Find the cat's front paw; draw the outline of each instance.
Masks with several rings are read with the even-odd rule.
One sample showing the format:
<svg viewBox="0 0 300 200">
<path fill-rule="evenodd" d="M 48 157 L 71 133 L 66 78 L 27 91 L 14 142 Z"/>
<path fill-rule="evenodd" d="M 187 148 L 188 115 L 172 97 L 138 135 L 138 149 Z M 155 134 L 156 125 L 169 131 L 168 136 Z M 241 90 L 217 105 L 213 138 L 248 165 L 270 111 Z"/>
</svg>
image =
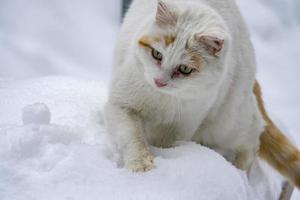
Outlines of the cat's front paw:
<svg viewBox="0 0 300 200">
<path fill-rule="evenodd" d="M 126 162 L 125 163 L 125 167 L 129 170 L 135 172 L 145 172 L 150 170 L 154 168 L 153 156 L 149 154 L 145 155 L 147 156 L 142 156 L 138 158 L 130 160 Z"/>
</svg>

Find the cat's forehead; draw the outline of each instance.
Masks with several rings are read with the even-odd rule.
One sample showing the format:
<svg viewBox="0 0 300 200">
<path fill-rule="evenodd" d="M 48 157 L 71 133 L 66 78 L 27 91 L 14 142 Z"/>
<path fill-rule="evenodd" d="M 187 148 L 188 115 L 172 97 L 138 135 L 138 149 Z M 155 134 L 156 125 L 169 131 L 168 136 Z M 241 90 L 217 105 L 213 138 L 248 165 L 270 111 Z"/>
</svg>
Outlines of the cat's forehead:
<svg viewBox="0 0 300 200">
<path fill-rule="evenodd" d="M 175 34 L 163 34 L 159 33 L 161 34 L 147 34 L 141 37 L 139 41 L 139 43 L 145 46 L 152 46 L 158 44 L 160 44 L 166 47 L 168 47 L 174 43 L 177 37 L 177 35 Z"/>
<path fill-rule="evenodd" d="M 152 30 L 147 33 L 145 33 L 141 36 L 140 40 L 141 42 L 141 40 L 150 45 L 159 45 L 165 48 L 172 48 L 174 47 L 179 48 L 183 48 L 189 40 L 190 36 L 182 27 L 170 27 L 166 29 L 154 27 L 153 26 Z"/>
</svg>

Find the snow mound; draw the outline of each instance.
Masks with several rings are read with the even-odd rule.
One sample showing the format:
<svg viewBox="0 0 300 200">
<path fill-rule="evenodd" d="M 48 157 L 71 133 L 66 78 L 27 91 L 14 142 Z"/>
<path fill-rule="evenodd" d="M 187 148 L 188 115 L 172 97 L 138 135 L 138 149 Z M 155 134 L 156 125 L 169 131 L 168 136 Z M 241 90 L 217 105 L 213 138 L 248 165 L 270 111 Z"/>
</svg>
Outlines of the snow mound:
<svg viewBox="0 0 300 200">
<path fill-rule="evenodd" d="M 45 104 L 41 103 L 34 103 L 36 104 L 29 105 L 23 108 L 23 110 L 22 119 L 24 124 L 36 123 L 37 124 L 49 124 L 51 115 L 49 109 Z"/>
<path fill-rule="evenodd" d="M 228 200 L 277 199 L 279 190 L 278 181 L 274 176 L 264 173 L 270 169 L 258 163 L 253 168 L 249 182 L 245 173 L 237 169 L 217 153 L 205 147 L 189 142 L 178 142 L 174 148 L 164 149 L 150 148 L 154 155 L 156 168 L 146 173 L 132 173 L 123 168 L 119 155 L 107 134 L 101 122 L 99 115 L 106 99 L 105 90 L 100 82 L 85 81 L 59 77 L 52 77 L 14 83 L 0 81 L 0 111 L 5 110 L 6 115 L 0 115 L 0 200 L 7 200 L 49 199 L 62 200 L 102 199 L 159 200 L 184 200 L 188 199 L 207 200 Z M 20 122 L 22 117 L 25 123 Z M 23 110 L 23 116 L 20 115 Z"/>
</svg>

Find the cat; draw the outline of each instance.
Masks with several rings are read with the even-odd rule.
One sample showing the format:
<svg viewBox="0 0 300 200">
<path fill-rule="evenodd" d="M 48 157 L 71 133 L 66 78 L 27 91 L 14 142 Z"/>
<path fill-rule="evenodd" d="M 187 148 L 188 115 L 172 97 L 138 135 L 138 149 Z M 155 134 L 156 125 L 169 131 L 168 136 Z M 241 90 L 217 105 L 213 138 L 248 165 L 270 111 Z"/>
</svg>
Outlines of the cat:
<svg viewBox="0 0 300 200">
<path fill-rule="evenodd" d="M 247 28 L 234 0 L 134 0 L 127 13 L 122 26 L 117 44 L 108 101 L 105 107 L 105 123 L 123 157 L 124 164 L 126 168 L 135 172 L 141 172 L 151 170 L 154 166 L 153 157 L 150 152 L 148 144 L 164 148 L 172 146 L 176 140 L 182 140 L 193 141 L 219 151 L 226 157 L 230 152 L 235 152 L 235 158 L 232 162 L 237 168 L 248 171 L 254 160 L 258 155 L 265 160 L 300 187 L 300 154 L 298 150 L 280 131 L 269 118 L 264 108 L 259 85 L 256 79 L 256 65 L 254 52 Z"/>
</svg>

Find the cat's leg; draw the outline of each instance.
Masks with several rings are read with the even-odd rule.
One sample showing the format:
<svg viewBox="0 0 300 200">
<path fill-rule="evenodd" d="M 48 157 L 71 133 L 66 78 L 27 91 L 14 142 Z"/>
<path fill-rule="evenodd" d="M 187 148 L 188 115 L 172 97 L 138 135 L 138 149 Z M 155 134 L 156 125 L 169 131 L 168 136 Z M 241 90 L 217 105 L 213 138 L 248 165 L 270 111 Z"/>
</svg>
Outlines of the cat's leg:
<svg viewBox="0 0 300 200">
<path fill-rule="evenodd" d="M 150 152 L 145 141 L 142 130 L 142 125 L 141 120 L 137 114 L 124 108 L 122 108 L 116 105 L 112 105 L 108 103 L 106 106 L 105 115 L 106 125 L 108 129 L 109 133 L 111 133 L 123 157 L 124 164 L 126 168 L 135 172 L 141 172 L 151 170 L 154 166 L 153 161 L 153 157 Z"/>
<path fill-rule="evenodd" d="M 257 148 L 249 148 L 251 149 L 246 149 L 238 151 L 236 155 L 235 159 L 233 163 L 236 167 L 240 169 L 248 172 L 250 169 L 256 157 Z"/>
</svg>

